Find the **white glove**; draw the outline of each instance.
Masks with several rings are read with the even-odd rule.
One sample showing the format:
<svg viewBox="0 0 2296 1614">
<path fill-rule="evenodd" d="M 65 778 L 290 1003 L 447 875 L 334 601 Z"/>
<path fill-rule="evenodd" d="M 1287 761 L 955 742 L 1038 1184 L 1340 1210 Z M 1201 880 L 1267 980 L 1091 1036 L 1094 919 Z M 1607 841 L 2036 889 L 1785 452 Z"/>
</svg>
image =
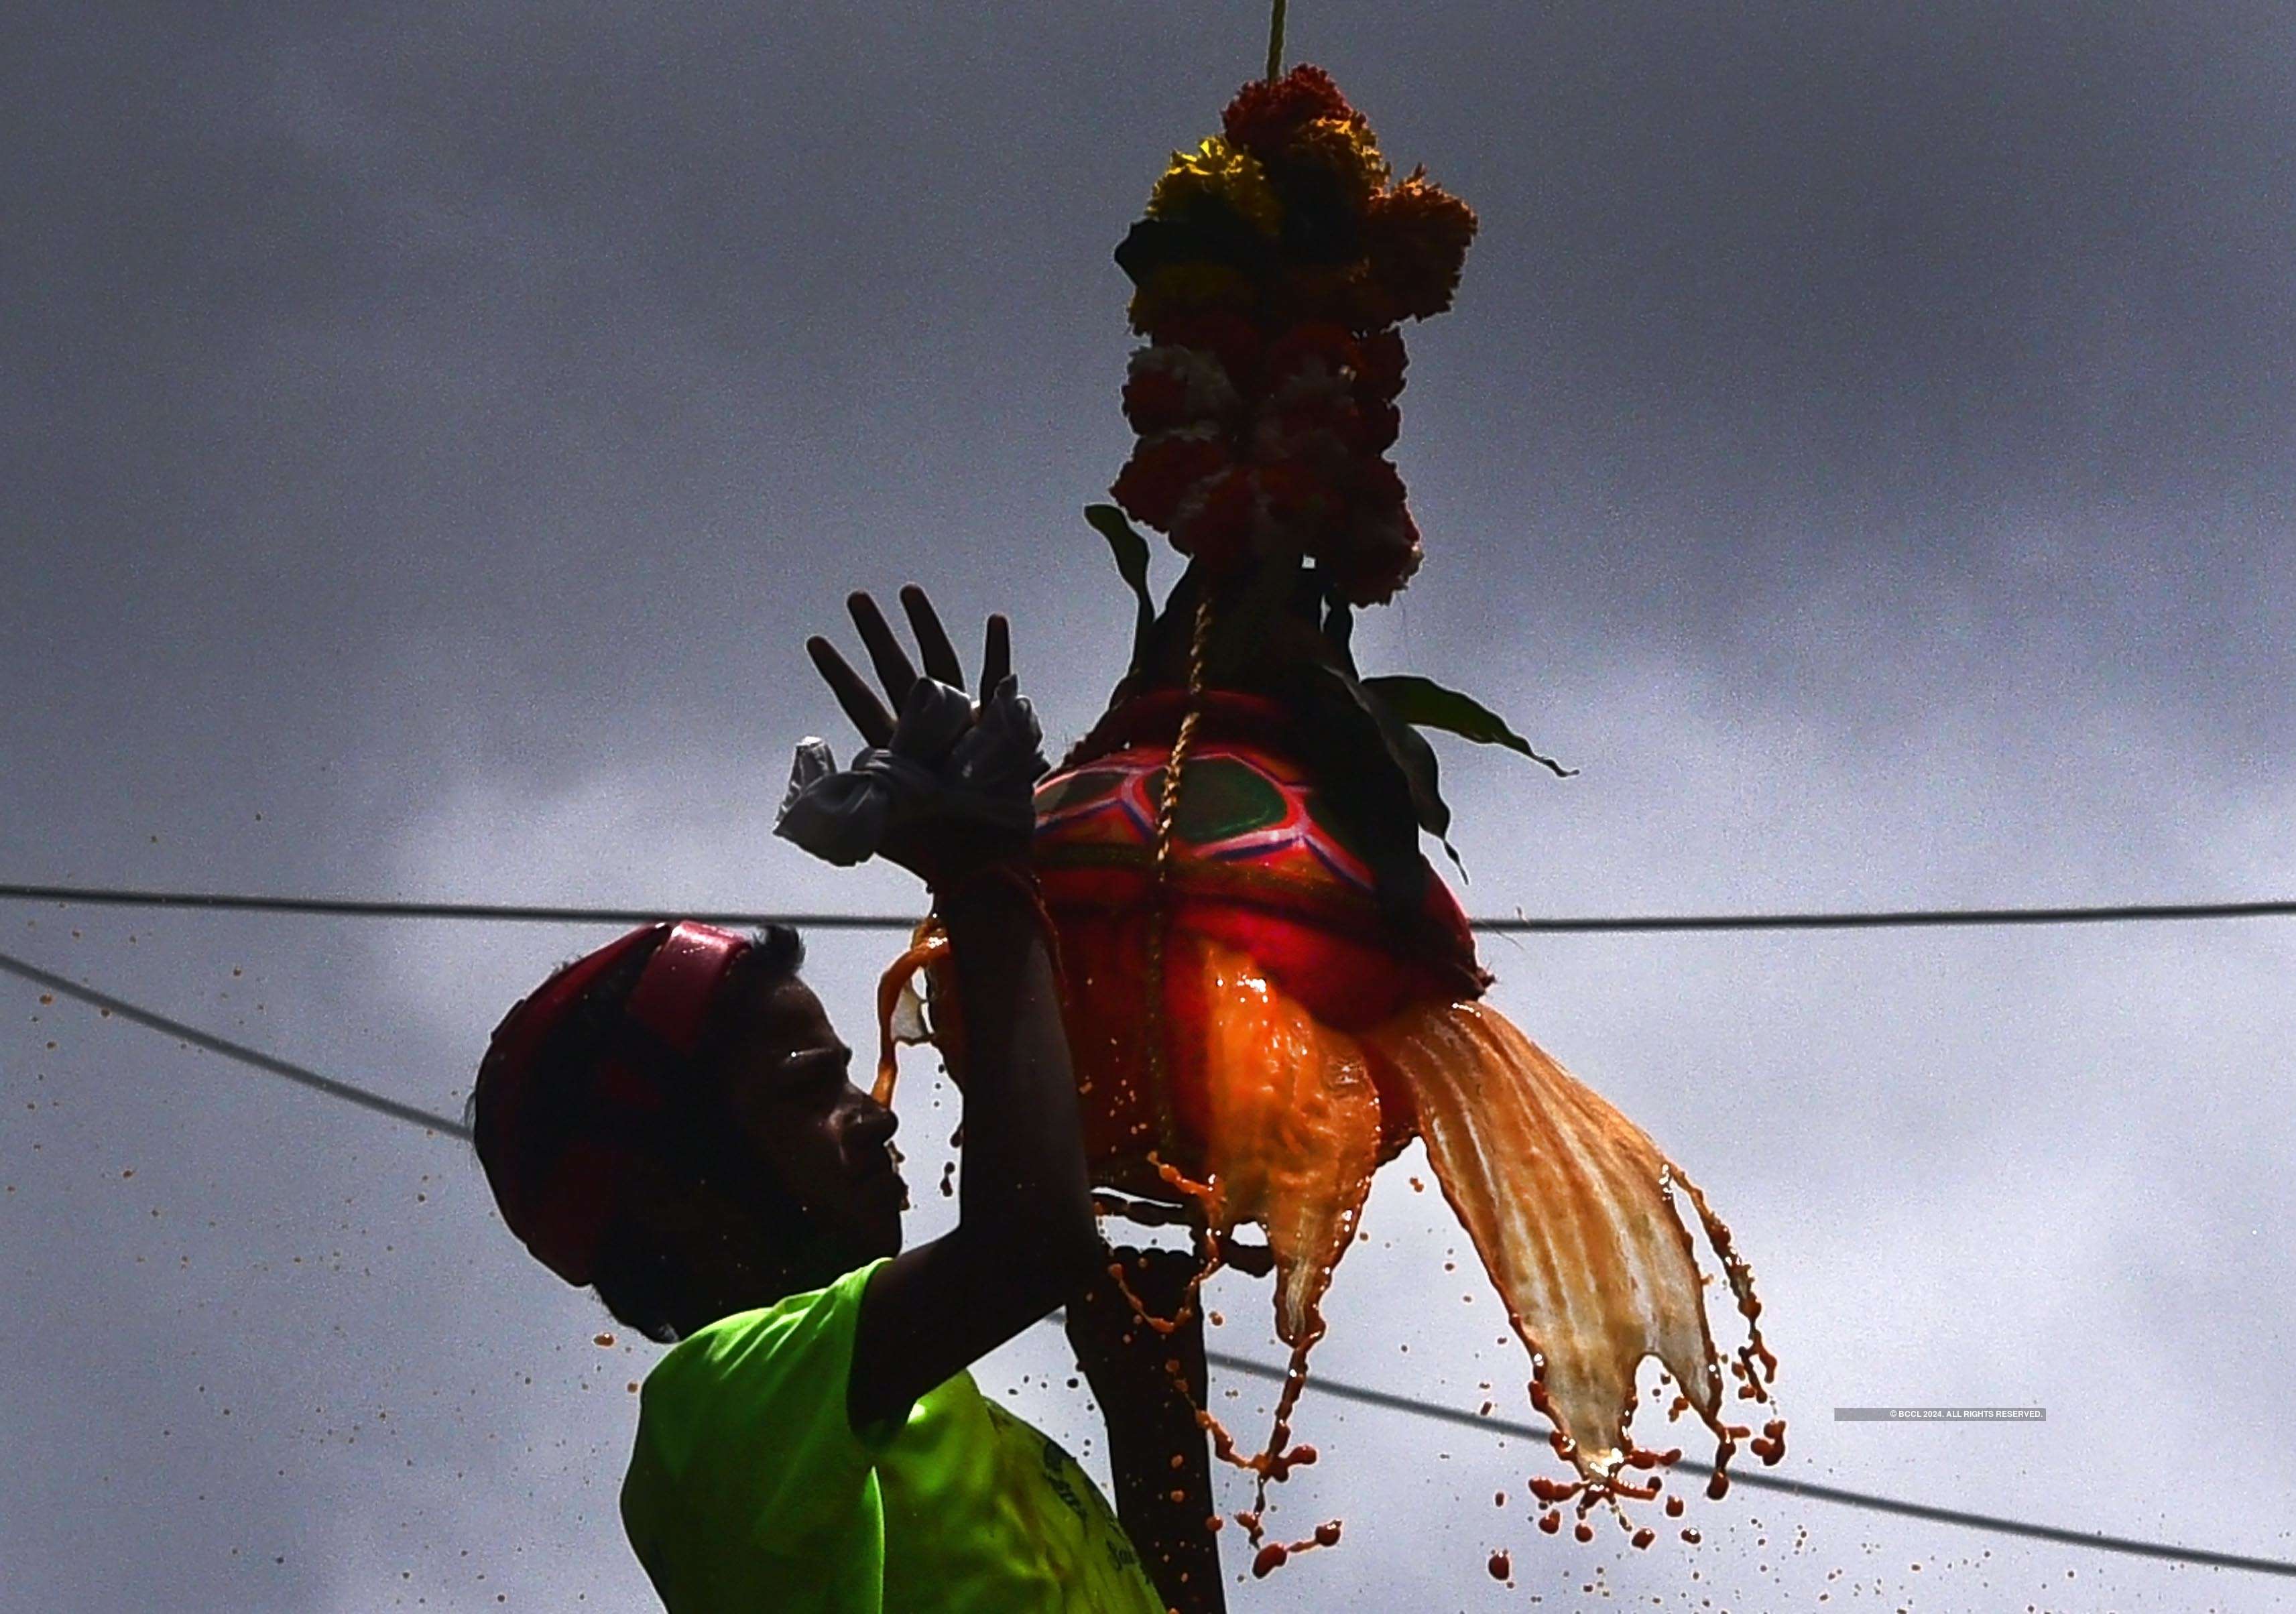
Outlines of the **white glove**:
<svg viewBox="0 0 2296 1614">
<path fill-rule="evenodd" d="M 789 785 L 774 832 L 832 864 L 847 866 L 865 861 L 879 850 L 889 831 L 935 817 L 970 821 L 1025 840 L 1034 825 L 1033 786 L 1051 767 L 1042 751 L 1042 731 L 1029 702 L 1009 675 L 988 695 L 976 713 L 965 692 L 922 676 L 911 686 L 888 745 L 863 749 L 848 769 L 839 771 L 827 742 L 809 736 L 796 747 Z"/>
</svg>

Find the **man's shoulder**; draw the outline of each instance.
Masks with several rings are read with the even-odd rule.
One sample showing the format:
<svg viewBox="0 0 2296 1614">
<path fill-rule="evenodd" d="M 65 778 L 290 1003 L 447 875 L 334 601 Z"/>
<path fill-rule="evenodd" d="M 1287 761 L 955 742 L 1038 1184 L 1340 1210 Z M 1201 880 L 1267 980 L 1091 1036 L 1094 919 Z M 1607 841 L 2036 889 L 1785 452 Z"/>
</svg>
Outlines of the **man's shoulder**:
<svg viewBox="0 0 2296 1614">
<path fill-rule="evenodd" d="M 677 1343 L 656 1364 L 645 1380 L 641 1405 L 650 1409 L 662 1398 L 735 1377 L 748 1376 L 792 1356 L 824 1356 L 823 1366 L 842 1369 L 849 1360 L 850 1335 L 864 1290 L 879 1262 L 871 1262 L 820 1288 L 794 1293 L 772 1304 L 728 1315 L 694 1331 Z"/>
<path fill-rule="evenodd" d="M 806 1587 L 873 1585 L 882 1575 L 880 1504 L 870 1452 L 849 1427 L 847 1409 L 852 1316 L 871 1269 L 865 1266 L 824 1287 L 718 1319 L 672 1347 L 646 1378 L 631 1458 L 620 1495 L 620 1513 L 633 1548 L 670 1607 L 682 1606 L 674 1590 L 740 1585 L 761 1588 L 741 1606 L 848 1607 L 848 1602 L 805 1592 Z M 702 1596 L 708 1607 L 734 1606 Z"/>
</svg>

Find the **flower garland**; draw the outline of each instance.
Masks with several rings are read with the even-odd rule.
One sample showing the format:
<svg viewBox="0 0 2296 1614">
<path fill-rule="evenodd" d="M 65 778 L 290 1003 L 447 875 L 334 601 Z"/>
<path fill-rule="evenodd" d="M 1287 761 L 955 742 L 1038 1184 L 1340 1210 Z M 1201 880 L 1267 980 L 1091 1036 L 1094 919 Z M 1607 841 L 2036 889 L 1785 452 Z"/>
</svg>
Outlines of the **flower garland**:
<svg viewBox="0 0 2296 1614">
<path fill-rule="evenodd" d="M 1226 110 L 1221 134 L 1174 158 L 1115 257 L 1136 286 L 1129 323 L 1149 343 L 1131 355 L 1122 406 L 1140 440 L 1110 490 L 1119 504 L 1213 577 L 1234 576 L 1256 561 L 1316 562 L 1336 596 L 1355 606 L 1387 602 L 1416 571 L 1423 551 L 1398 472 L 1385 455 L 1397 438 L 1406 358 L 1398 322 L 1439 315 L 1450 306 L 1477 220 L 1472 209 L 1415 171 L 1397 182 L 1367 124 L 1321 69 L 1301 65 L 1282 78 L 1247 85 Z"/>
</svg>

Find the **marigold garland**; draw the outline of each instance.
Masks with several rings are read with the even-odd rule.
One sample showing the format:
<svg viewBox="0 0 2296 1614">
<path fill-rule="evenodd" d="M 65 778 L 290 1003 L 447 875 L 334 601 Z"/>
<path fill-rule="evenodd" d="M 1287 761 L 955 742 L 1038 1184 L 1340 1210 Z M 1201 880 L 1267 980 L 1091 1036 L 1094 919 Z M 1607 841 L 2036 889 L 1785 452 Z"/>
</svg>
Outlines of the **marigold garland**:
<svg viewBox="0 0 2296 1614">
<path fill-rule="evenodd" d="M 1177 550 L 1216 575 L 1232 574 L 1256 561 L 1315 561 L 1338 596 L 1356 605 L 1385 602 L 1412 577 L 1423 553 L 1398 473 L 1384 455 L 1397 438 L 1406 358 L 1398 322 L 1443 313 L 1451 304 L 1477 221 L 1472 209 L 1415 170 L 1398 183 L 1368 125 L 1322 70 L 1302 65 L 1281 79 L 1247 84 L 1226 110 L 1220 134 L 1173 158 L 1116 258 L 1136 285 L 1129 321 L 1149 343 L 1133 355 L 1124 391 L 1124 413 L 1140 438 L 1111 493 L 1132 517 L 1167 534 Z"/>
</svg>

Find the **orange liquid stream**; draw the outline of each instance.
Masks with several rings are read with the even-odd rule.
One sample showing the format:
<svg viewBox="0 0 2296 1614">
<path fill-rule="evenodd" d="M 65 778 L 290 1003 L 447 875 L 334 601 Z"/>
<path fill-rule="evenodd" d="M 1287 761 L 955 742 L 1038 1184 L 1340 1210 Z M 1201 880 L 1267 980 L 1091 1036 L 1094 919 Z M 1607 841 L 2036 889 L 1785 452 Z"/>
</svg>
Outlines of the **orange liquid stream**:
<svg viewBox="0 0 2296 1614">
<path fill-rule="evenodd" d="M 1314 1446 L 1292 1445 L 1292 1425 L 1334 1268 L 1355 1236 L 1374 1171 L 1414 1131 L 1530 1356 L 1529 1401 L 1554 1425 L 1549 1442 L 1573 1478 L 1531 1480 L 1546 1531 L 1560 1528 L 1559 1503 L 1574 1503 L 1578 1537 L 1591 1539 L 1590 1512 L 1606 1505 L 1643 1547 L 1653 1533 L 1631 1525 L 1620 1503 L 1652 1500 L 1682 1452 L 1640 1447 L 1629 1433 L 1640 1362 L 1653 1356 L 1680 1389 L 1669 1415 L 1693 1410 L 1718 1441 L 1710 1497 L 1727 1491 L 1726 1464 L 1751 1429 L 1724 1421 L 1724 1365 L 1708 1323 L 1695 1230 L 1725 1277 L 1747 1336 L 1726 1359 L 1741 1398 L 1767 1403 L 1777 1363 L 1762 1340 L 1752 1274 L 1702 1192 L 1632 1122 L 1562 1069 L 1493 1009 L 1473 1001 L 1417 1005 L 1360 1037 L 1328 1028 L 1265 979 L 1245 955 L 1185 931 L 1173 934 L 1165 964 L 1201 1012 L 1155 1017 L 1163 1036 L 1198 1040 L 1168 1048 L 1161 1067 L 1201 1082 L 1183 1105 L 1196 1154 L 1185 1171 L 1151 1148 L 1137 1021 L 1101 1025 L 1078 1004 L 1120 1000 L 1125 981 L 1070 952 L 1070 1029 L 1098 1181 L 1168 1199 L 1198 1225 L 1201 1266 L 1174 1317 L 1154 1316 L 1132 1296 L 1134 1311 L 1167 1333 L 1191 1315 L 1233 1229 L 1248 1221 L 1263 1228 L 1275 1270 L 1275 1332 L 1292 1352 L 1265 1446 L 1248 1454 L 1207 1410 L 1196 1413 L 1218 1457 L 1256 1476 L 1254 1503 L 1235 1515 L 1255 1549 L 1254 1573 L 1270 1573 L 1293 1553 L 1337 1540 L 1336 1523 L 1295 1544 L 1264 1541 L 1267 1487 L 1317 1459 Z M 890 1102 L 894 1085 L 893 1018 L 904 988 L 921 969 L 945 978 L 946 941 L 922 933 L 881 983 L 879 1098 Z M 1766 1465 L 1783 1459 L 1785 1425 L 1774 1417 L 1750 1443 Z M 1407 1117 L 1382 1113 L 1382 1086 L 1412 1108 Z"/>
</svg>

